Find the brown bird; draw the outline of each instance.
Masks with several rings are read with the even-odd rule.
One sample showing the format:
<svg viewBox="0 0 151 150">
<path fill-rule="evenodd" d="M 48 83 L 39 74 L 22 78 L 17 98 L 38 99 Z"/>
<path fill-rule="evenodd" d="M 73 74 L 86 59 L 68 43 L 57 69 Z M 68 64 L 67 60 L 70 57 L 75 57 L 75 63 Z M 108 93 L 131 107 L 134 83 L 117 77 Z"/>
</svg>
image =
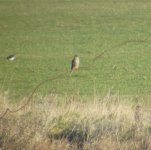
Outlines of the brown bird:
<svg viewBox="0 0 151 150">
<path fill-rule="evenodd" d="M 80 60 L 78 56 L 76 54 L 72 60 L 71 65 L 71 73 L 75 70 L 77 70 L 79 68 Z"/>
</svg>

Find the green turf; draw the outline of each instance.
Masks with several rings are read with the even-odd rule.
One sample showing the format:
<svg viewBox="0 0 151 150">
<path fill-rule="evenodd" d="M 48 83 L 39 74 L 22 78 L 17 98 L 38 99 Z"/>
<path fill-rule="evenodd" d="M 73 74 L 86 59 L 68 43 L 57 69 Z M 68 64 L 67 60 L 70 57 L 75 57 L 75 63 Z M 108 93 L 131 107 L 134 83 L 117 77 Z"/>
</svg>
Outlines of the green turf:
<svg viewBox="0 0 151 150">
<path fill-rule="evenodd" d="M 13 96 L 22 97 L 31 92 L 38 83 L 50 77 L 53 77 L 65 71 L 70 70 L 70 62 L 74 54 L 79 54 L 81 61 L 81 69 L 73 74 L 70 78 L 68 73 L 66 73 L 60 78 L 54 81 L 50 81 L 40 87 L 38 93 L 44 94 L 57 93 L 78 93 L 86 95 L 94 93 L 94 89 L 99 93 L 111 90 L 120 92 L 121 94 L 132 95 L 143 94 L 148 95 L 151 91 L 151 6 L 151 2 L 148 0 L 31 0 L 0 0 L 0 86 L 0 90 L 3 91 L 9 90 Z M 107 52 L 102 57 L 96 60 L 93 67 L 87 68 L 92 62 L 92 59 L 108 48 L 112 50 Z M 17 53 L 17 59 L 13 62 L 6 61 L 5 57 L 13 53 Z M 146 39 L 147 37 L 147 42 L 132 42 L 113 48 L 112 47 L 125 41 L 138 41 Z"/>
</svg>

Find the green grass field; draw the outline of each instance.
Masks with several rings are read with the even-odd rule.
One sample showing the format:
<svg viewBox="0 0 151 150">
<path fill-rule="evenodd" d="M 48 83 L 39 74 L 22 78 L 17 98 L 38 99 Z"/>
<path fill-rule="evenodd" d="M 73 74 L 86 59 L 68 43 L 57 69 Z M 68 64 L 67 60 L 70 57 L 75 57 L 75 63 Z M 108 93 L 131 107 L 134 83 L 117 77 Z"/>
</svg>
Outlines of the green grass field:
<svg viewBox="0 0 151 150">
<path fill-rule="evenodd" d="M 151 6 L 151 2 L 147 0 L 68 0 L 21 0 L 0 0 L 0 85 L 0 91 L 9 91 L 13 97 L 23 97 L 28 95 L 36 86 L 39 83 L 47 78 L 54 77 L 65 72 L 61 77 L 54 81 L 50 81 L 44 84 L 38 89 L 37 93 L 42 94 L 58 93 L 61 94 L 72 94 L 79 93 L 82 95 L 91 95 L 96 91 L 101 94 L 111 90 L 115 92 L 119 92 L 124 95 L 149 95 L 151 91 Z M 75 54 L 79 54 L 81 61 L 81 69 L 75 73 L 70 77 L 67 71 L 70 70 L 70 61 Z M 93 63 L 93 67 L 86 68 L 92 64 L 92 59 L 93 59 L 106 49 L 111 49 Z M 17 53 L 17 59 L 13 62 L 9 62 L 5 59 L 8 55 Z M 130 42 L 114 48 L 112 47 L 126 41 L 139 41 L 137 42 Z M 138 42 L 144 40 L 144 42 Z"/>
</svg>

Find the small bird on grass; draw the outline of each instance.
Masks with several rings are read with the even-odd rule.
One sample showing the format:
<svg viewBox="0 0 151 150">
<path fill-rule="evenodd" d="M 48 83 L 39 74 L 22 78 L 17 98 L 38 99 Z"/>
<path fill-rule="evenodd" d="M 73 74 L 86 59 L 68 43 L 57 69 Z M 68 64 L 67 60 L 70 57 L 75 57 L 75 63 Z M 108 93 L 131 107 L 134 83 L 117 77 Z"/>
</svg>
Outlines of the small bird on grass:
<svg viewBox="0 0 151 150">
<path fill-rule="evenodd" d="M 14 61 L 16 59 L 16 55 L 10 55 L 5 58 L 9 61 Z"/>
<path fill-rule="evenodd" d="M 72 58 L 71 67 L 71 71 L 70 76 L 73 71 L 78 69 L 79 68 L 80 60 L 78 56 L 79 55 L 75 55 L 73 59 Z"/>
</svg>

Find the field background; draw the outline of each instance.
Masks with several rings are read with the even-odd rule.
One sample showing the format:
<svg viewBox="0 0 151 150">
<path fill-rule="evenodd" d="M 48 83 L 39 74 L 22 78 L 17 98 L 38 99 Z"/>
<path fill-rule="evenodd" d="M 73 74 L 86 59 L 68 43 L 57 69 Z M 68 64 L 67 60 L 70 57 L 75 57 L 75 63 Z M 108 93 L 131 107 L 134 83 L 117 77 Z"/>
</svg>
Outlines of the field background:
<svg viewBox="0 0 151 150">
<path fill-rule="evenodd" d="M 117 92 L 123 95 L 149 95 L 151 91 L 151 6 L 151 2 L 148 0 L 31 0 L 0 0 L 0 91 L 9 91 L 11 94 L 11 98 L 22 98 L 31 92 L 38 83 L 50 77 L 54 77 L 64 72 L 65 72 L 60 78 L 54 81 L 50 81 L 40 87 L 37 93 L 42 94 L 58 93 L 61 94 L 73 94 L 77 93 L 81 95 L 91 95 L 95 91 L 100 94 L 105 93 L 111 90 L 116 93 Z M 76 54 L 78 54 L 81 60 L 81 69 L 73 74 L 71 77 L 69 76 L 70 64 L 72 57 Z M 110 49 L 100 58 L 95 61 L 93 67 L 86 68 L 92 64 L 92 59 L 105 50 L 106 49 Z M 7 62 L 6 57 L 11 54 L 17 54 L 17 59 L 13 62 Z M 139 41 L 137 42 L 130 42 L 121 46 L 113 47 L 126 41 Z"/>
</svg>

